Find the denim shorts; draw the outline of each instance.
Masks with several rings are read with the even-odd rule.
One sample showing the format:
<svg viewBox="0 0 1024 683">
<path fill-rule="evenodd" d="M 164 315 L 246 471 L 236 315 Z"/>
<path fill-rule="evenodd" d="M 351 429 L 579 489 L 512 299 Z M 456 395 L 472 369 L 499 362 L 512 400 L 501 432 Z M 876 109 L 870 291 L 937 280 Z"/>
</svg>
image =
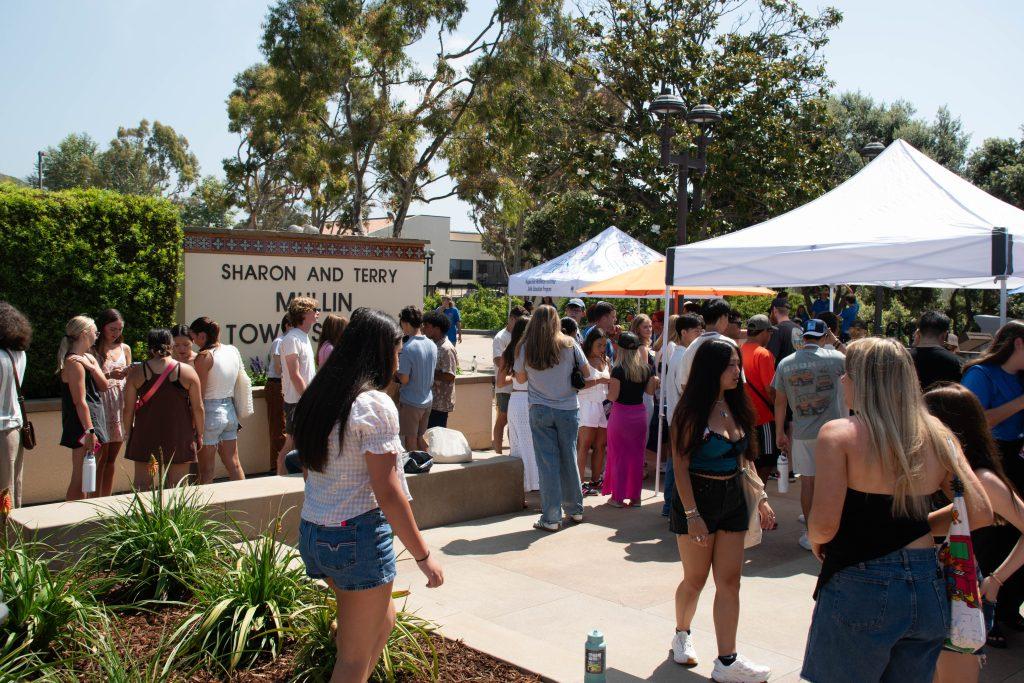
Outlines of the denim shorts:
<svg viewBox="0 0 1024 683">
<path fill-rule="evenodd" d="M 204 409 L 205 413 L 203 443 L 205 445 L 216 445 L 222 441 L 237 440 L 238 419 L 232 397 L 222 399 L 204 399 Z"/>
<path fill-rule="evenodd" d="M 308 576 L 315 579 L 331 579 L 337 589 L 352 591 L 372 589 L 394 581 L 397 571 L 392 539 L 392 529 L 379 508 L 347 520 L 338 526 L 323 526 L 301 519 L 299 549 Z"/>
<path fill-rule="evenodd" d="M 888 555 L 839 570 L 820 590 L 812 618 L 801 677 L 812 683 L 860 683 L 864 681 L 881 681 L 895 683 L 930 683 L 949 627 L 950 615 L 945 579 L 934 548 L 899 550 Z"/>
</svg>

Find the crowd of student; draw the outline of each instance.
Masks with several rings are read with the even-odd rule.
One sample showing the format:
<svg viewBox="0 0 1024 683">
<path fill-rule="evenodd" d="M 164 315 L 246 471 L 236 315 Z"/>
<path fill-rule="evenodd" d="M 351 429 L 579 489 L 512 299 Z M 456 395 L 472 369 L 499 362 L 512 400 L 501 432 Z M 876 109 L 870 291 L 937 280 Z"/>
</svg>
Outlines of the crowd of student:
<svg viewBox="0 0 1024 683">
<path fill-rule="evenodd" d="M 1024 323 L 1012 321 L 999 330 L 988 349 L 968 363 L 948 349 L 950 320 L 939 311 L 922 314 L 912 349 L 892 339 L 865 338 L 855 316 L 812 308 L 812 318 L 790 318 L 790 302 L 779 296 L 768 313 L 742 321 L 722 298 L 684 306 L 678 315 L 636 315 L 623 330 L 611 305 L 570 299 L 561 318 L 553 304 L 514 308 L 493 342 L 498 415 L 493 445 L 500 453 L 507 424 L 511 454 L 524 460 L 524 490 L 540 490 L 541 512 L 533 527 L 549 533 L 583 521 L 585 495 L 604 495 L 613 507 L 639 506 L 647 456 L 662 435 L 669 447 L 664 513 L 676 538 L 684 575 L 677 591 L 673 660 L 689 666 L 698 662 L 691 623 L 709 574 L 715 576 L 715 681 L 766 681 L 771 671 L 738 653 L 739 588 L 747 537 L 778 525 L 763 486 L 786 455 L 800 479 L 802 546 L 822 561 L 802 674 L 809 681 L 977 681 L 980 656 L 942 650 L 950 614 L 935 541 L 949 531 L 954 482 L 963 485 L 979 564 L 991 647 L 1005 647 L 1005 628 L 1024 630 L 1020 609 L 1024 598 L 1024 506 L 1018 494 L 1024 484 Z M 458 364 L 451 313 L 406 307 L 396 321 L 382 312 L 359 308 L 350 319 L 326 317 L 315 354 L 308 336 L 319 315 L 313 299 L 293 298 L 272 349 L 267 396 L 272 441 L 282 474 L 292 447 L 307 480 L 298 547 L 310 575 L 325 579 L 337 593 L 339 621 L 359 620 L 366 628 L 340 634 L 338 672 L 369 672 L 395 619 L 389 592 L 395 576 L 394 532 L 434 587 L 444 575 L 415 525 L 401 465 L 402 452 L 425 449 L 425 429 L 448 424 Z M 151 457 L 164 464 L 175 482 L 197 465 L 199 482 L 211 481 L 217 453 L 233 478 L 243 478 L 235 444 L 247 379 L 238 349 L 219 342 L 219 327 L 209 318 L 147 334 L 148 359 L 136 363 L 121 338 L 125 322 L 117 310 L 69 320 L 56 362 L 62 390 L 63 444 L 72 450 L 73 472 L 68 499 L 80 497 L 82 457 L 99 446 L 98 496 L 110 493 L 113 462 L 126 440 L 126 458 L 136 462 L 136 485 L 149 485 Z M 0 301 L 0 489 L 11 488 L 20 505 L 21 415 L 16 399 L 32 329 L 20 312 Z"/>
</svg>

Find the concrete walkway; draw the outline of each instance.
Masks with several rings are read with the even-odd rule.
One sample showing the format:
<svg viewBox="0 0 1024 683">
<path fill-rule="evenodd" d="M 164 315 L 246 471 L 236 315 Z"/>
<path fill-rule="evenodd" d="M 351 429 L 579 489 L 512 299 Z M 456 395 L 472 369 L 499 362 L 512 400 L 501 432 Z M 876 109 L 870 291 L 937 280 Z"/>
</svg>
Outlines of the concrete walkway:
<svg viewBox="0 0 1024 683">
<path fill-rule="evenodd" d="M 692 671 L 673 663 L 669 649 L 674 630 L 674 592 L 681 576 L 676 543 L 660 513 L 661 501 L 650 490 L 641 509 L 616 509 L 604 504 L 604 497 L 588 498 L 584 523 L 553 534 L 532 530 L 539 504 L 535 493 L 523 513 L 425 531 L 433 552 L 441 555 L 446 574 L 445 586 L 427 591 L 424 579 L 406 553 L 400 561 L 397 587 L 412 590 L 407 606 L 441 625 L 443 633 L 475 648 L 556 681 L 581 681 L 586 633 L 595 627 L 605 634 L 608 647 L 608 681 L 706 681 L 717 655 L 712 618 L 713 580 L 709 579 L 692 627 L 701 663 Z M 801 530 L 796 486 L 784 497 L 774 492 L 774 482 L 769 490 L 780 521 L 780 530 L 766 534 L 764 543 L 747 554 L 742 584 L 739 652 L 773 668 L 772 681 L 797 682 L 813 605 L 811 595 L 818 569 L 818 561 L 796 544 Z M 1011 637 L 1011 649 L 990 656 L 982 681 L 1024 681 L 1024 638 Z"/>
</svg>

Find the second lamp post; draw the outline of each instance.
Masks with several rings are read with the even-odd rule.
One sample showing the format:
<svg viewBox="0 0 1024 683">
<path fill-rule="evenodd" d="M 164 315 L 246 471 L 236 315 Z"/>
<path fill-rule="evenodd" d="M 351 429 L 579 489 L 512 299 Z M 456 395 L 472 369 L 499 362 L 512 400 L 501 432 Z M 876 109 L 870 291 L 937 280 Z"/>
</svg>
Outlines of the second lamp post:
<svg viewBox="0 0 1024 683">
<path fill-rule="evenodd" d="M 662 124 L 658 132 L 661 142 L 661 165 L 666 166 L 674 165 L 678 167 L 677 245 L 687 244 L 686 231 L 687 218 L 690 207 L 688 192 L 689 175 L 692 170 L 698 179 L 707 170 L 706 157 L 706 149 L 712 127 L 721 120 L 721 116 L 715 108 L 708 104 L 701 104 L 688 111 L 685 104 L 679 96 L 669 92 L 664 86 L 661 92 L 649 106 L 650 111 L 661 118 Z M 669 120 L 675 115 L 682 115 L 684 123 L 697 124 L 699 132 L 696 156 L 691 156 L 688 143 L 681 154 L 671 152 L 671 141 L 676 132 Z M 696 211 L 701 205 L 700 184 L 695 182 L 693 207 Z"/>
</svg>

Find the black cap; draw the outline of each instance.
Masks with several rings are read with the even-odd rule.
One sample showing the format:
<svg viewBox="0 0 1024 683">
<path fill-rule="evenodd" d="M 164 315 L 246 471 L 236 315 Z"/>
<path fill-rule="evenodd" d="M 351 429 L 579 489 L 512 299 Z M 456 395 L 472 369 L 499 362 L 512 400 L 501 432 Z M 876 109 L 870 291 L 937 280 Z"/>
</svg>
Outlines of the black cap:
<svg viewBox="0 0 1024 683">
<path fill-rule="evenodd" d="M 624 332 L 619 334 L 617 341 L 619 347 L 626 350 L 634 350 L 640 348 L 640 340 L 633 332 Z"/>
</svg>

